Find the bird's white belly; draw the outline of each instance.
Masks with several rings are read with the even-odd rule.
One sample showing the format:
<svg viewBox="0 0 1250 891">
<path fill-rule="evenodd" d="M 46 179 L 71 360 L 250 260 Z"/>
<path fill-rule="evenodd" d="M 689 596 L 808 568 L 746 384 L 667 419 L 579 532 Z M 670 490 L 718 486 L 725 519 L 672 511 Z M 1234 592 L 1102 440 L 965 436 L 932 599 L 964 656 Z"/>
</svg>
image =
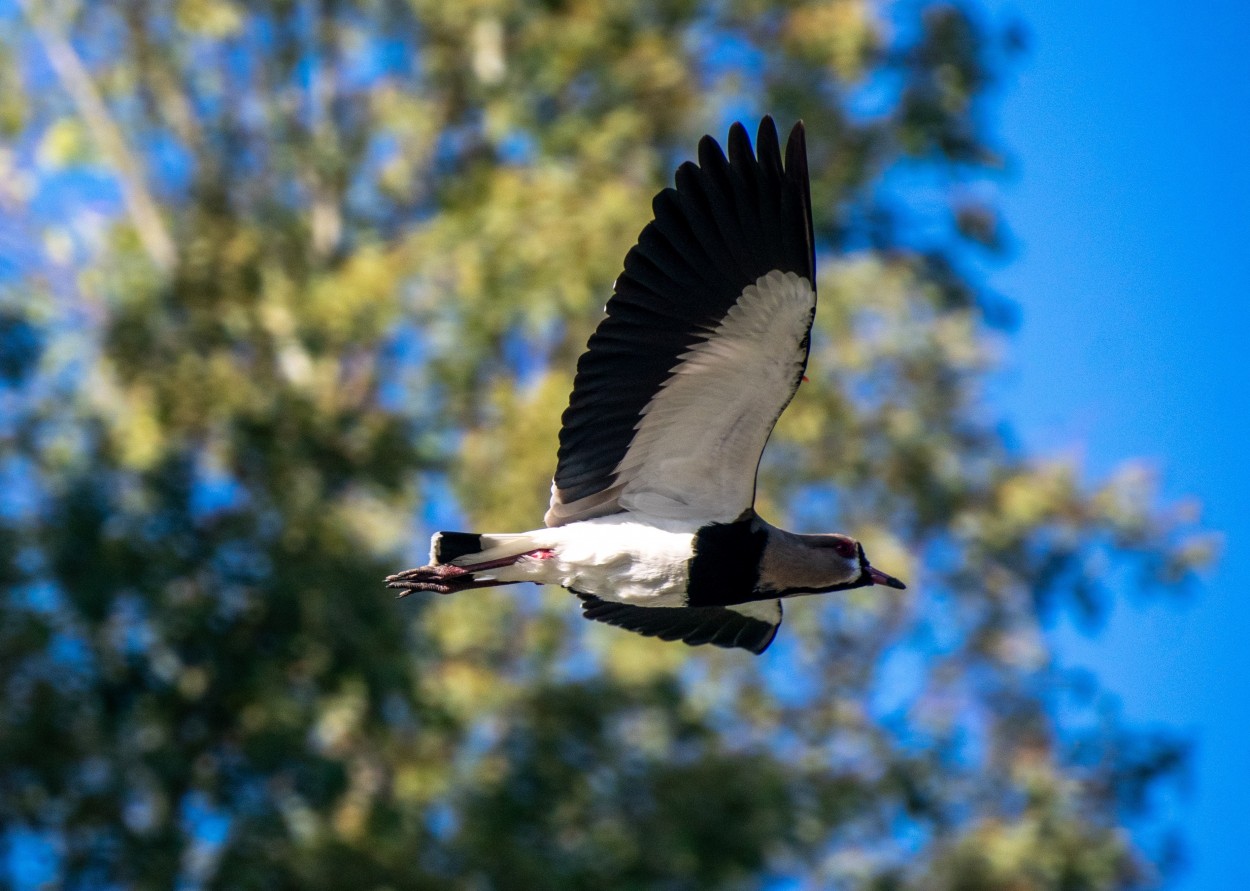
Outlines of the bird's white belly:
<svg viewBox="0 0 1250 891">
<path fill-rule="evenodd" d="M 554 552 L 552 556 L 542 559 L 528 558 L 500 573 L 500 577 L 518 575 L 525 576 L 509 580 L 554 584 L 612 601 L 647 606 L 684 606 L 689 576 L 689 562 L 693 551 L 694 531 L 689 522 L 657 521 L 660 525 L 628 519 L 629 515 L 614 515 L 531 533 L 534 541 Z"/>
</svg>

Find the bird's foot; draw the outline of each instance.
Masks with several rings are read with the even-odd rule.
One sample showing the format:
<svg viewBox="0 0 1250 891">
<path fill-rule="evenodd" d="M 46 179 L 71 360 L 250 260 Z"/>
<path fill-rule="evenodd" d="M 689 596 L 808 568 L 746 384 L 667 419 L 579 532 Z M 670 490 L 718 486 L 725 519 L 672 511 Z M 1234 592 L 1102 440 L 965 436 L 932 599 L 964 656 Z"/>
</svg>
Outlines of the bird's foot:
<svg viewBox="0 0 1250 891">
<path fill-rule="evenodd" d="M 494 578 L 478 579 L 473 574 L 512 565 L 525 558 L 539 560 L 552 559 L 555 555 L 554 549 L 539 549 L 521 554 L 463 566 L 452 564 L 436 564 L 419 567 L 388 576 L 385 580 L 388 588 L 401 591 L 398 597 L 402 598 L 415 591 L 430 591 L 442 594 L 448 594 L 472 588 L 489 587 L 507 583 Z"/>
<path fill-rule="evenodd" d="M 385 580 L 387 587 L 401 592 L 398 597 L 402 598 L 415 591 L 430 591 L 442 594 L 449 594 L 470 586 L 473 580 L 469 570 L 450 564 L 421 566 L 388 576 Z"/>
</svg>

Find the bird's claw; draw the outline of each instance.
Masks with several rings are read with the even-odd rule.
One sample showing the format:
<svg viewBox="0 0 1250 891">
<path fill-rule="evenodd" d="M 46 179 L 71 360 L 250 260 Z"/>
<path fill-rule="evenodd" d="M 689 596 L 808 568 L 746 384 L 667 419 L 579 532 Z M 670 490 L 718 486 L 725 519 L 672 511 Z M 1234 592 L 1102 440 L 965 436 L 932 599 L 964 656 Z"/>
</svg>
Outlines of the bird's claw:
<svg viewBox="0 0 1250 891">
<path fill-rule="evenodd" d="M 470 575 L 465 569 L 449 564 L 423 566 L 403 571 L 386 577 L 385 581 L 388 588 L 401 591 L 397 598 L 403 598 L 416 591 L 430 591 L 441 594 L 449 594 L 460 589 L 453 581 Z"/>
</svg>

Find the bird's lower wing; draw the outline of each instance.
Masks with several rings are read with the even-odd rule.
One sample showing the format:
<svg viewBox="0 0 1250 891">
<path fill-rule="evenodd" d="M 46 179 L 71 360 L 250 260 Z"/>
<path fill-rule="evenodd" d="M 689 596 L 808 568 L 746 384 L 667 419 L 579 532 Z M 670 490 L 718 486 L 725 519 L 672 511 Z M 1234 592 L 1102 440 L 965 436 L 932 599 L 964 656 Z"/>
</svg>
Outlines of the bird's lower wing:
<svg viewBox="0 0 1250 891">
<path fill-rule="evenodd" d="M 617 603 L 579 593 L 586 618 L 668 641 L 679 640 L 693 646 L 709 644 L 727 648 L 742 648 L 757 654 L 764 652 L 774 639 L 782 620 L 782 608 L 779 600 L 738 605 L 732 607 L 643 607 Z"/>
</svg>

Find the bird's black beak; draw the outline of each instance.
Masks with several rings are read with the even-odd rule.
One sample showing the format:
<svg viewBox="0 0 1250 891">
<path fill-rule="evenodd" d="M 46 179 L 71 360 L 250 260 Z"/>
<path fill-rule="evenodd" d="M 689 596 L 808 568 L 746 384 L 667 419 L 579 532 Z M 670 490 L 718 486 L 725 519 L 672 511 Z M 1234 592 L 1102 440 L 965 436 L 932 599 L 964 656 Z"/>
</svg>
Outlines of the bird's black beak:
<svg viewBox="0 0 1250 891">
<path fill-rule="evenodd" d="M 906 589 L 906 585 L 900 580 L 882 572 L 870 566 L 865 568 L 873 585 L 882 585 L 901 590 Z"/>
</svg>

